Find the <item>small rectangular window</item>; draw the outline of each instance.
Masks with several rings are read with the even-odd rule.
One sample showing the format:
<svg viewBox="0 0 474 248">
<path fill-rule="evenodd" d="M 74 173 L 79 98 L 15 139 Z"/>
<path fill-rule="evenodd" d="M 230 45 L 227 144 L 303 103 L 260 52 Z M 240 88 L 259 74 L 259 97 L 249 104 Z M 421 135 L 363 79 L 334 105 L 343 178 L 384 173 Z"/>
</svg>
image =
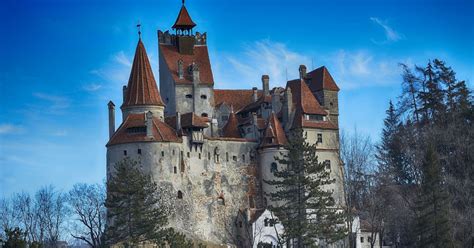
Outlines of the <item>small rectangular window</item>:
<svg viewBox="0 0 474 248">
<path fill-rule="evenodd" d="M 165 154 L 164 151 L 161 151 L 161 155 L 163 158 Z"/>
<path fill-rule="evenodd" d="M 190 158 L 190 152 L 187 152 L 187 157 Z"/>
<path fill-rule="evenodd" d="M 318 133 L 317 136 L 317 143 L 321 143 L 322 144 L 323 143 L 322 134 L 323 133 Z"/>
<path fill-rule="evenodd" d="M 174 174 L 177 174 L 177 168 L 178 167 L 174 166 Z"/>
<path fill-rule="evenodd" d="M 325 160 L 325 166 L 326 170 L 329 170 L 330 172 L 331 168 L 331 164 L 330 160 Z"/>
<path fill-rule="evenodd" d="M 237 161 L 237 156 L 233 156 L 233 161 Z"/>
<path fill-rule="evenodd" d="M 360 237 L 361 244 L 362 243 L 364 243 L 364 237 Z"/>
<path fill-rule="evenodd" d="M 201 159 L 201 153 L 199 153 L 198 156 L 199 159 Z"/>
<path fill-rule="evenodd" d="M 123 152 L 124 156 L 127 156 L 127 150 L 124 150 Z"/>
<path fill-rule="evenodd" d="M 142 154 L 142 150 L 140 149 L 139 148 L 137 152 L 140 156 Z"/>
</svg>

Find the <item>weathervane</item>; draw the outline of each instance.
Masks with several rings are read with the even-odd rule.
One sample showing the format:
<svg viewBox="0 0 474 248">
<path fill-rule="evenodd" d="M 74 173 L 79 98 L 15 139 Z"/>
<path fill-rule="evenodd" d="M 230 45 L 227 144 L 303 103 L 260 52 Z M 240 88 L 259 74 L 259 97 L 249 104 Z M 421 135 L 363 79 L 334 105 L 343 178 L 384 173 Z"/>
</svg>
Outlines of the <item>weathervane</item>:
<svg viewBox="0 0 474 248">
<path fill-rule="evenodd" d="M 140 21 L 138 21 L 137 28 L 138 29 L 139 39 L 141 39 L 141 26 Z"/>
</svg>

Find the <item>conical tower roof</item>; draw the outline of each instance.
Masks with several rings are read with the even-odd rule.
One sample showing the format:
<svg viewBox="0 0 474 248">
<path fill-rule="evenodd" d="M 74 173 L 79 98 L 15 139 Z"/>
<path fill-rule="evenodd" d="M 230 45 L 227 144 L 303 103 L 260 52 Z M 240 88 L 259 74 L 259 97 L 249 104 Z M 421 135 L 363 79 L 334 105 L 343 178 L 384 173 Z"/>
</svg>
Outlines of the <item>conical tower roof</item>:
<svg viewBox="0 0 474 248">
<path fill-rule="evenodd" d="M 191 29 L 197 25 L 192 21 L 192 20 L 184 4 L 184 1 L 177 18 L 174 25 L 172 27 L 173 29 L 177 29 L 186 30 Z"/>
<path fill-rule="evenodd" d="M 260 146 L 261 147 L 263 148 L 268 147 L 283 146 L 287 143 L 287 139 L 284 131 L 282 126 L 280 122 L 276 116 L 274 112 L 273 114 L 273 111 L 268 120 L 268 122 L 264 135 L 264 137 Z"/>
<path fill-rule="evenodd" d="M 238 124 L 239 126 L 238 120 L 233 110 L 233 106 L 227 122 L 225 126 L 223 127 L 222 132 L 224 137 L 238 138 L 242 138 L 238 129 Z"/>
<path fill-rule="evenodd" d="M 122 107 L 138 105 L 152 105 L 165 106 L 162 100 L 159 92 L 157 86 L 151 67 L 143 42 L 139 39 L 137 46 L 130 76 L 128 83 L 126 95 Z"/>
</svg>

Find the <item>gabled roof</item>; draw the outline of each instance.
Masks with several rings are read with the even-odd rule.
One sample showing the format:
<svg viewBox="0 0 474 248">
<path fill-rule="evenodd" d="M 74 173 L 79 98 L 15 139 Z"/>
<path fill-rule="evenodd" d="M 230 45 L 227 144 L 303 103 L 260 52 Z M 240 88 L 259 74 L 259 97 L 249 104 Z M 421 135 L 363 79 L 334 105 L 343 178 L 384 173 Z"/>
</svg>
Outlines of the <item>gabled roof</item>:
<svg viewBox="0 0 474 248">
<path fill-rule="evenodd" d="M 204 128 L 208 127 L 208 125 L 209 119 L 206 117 L 202 117 L 198 116 L 193 112 L 188 112 L 190 113 L 181 114 L 181 127 L 184 128 L 191 128 L 195 127 L 200 128 Z M 166 123 L 172 127 L 176 127 L 176 116 L 170 116 L 165 118 Z"/>
<path fill-rule="evenodd" d="M 234 110 L 237 114 L 241 109 L 250 104 L 253 103 L 253 90 L 234 90 L 214 89 L 214 98 L 215 106 L 225 103 L 229 106 L 233 106 Z M 262 95 L 262 91 L 260 90 L 256 93 L 259 97 Z"/>
<path fill-rule="evenodd" d="M 193 84 L 193 79 L 192 75 L 188 71 L 189 66 L 194 62 L 199 66 L 199 70 L 200 84 L 213 85 L 214 83 L 213 75 L 210 62 L 207 46 L 194 46 L 194 54 L 180 54 L 176 46 L 172 45 L 164 44 L 159 44 L 160 53 L 163 57 L 172 75 L 174 81 L 178 84 Z M 178 73 L 178 63 L 179 59 L 183 61 L 184 68 L 184 77 L 180 80 Z"/>
<path fill-rule="evenodd" d="M 177 18 L 173 26 L 171 27 L 174 29 L 184 29 L 182 30 L 190 29 L 196 26 L 196 25 L 192 20 L 186 8 L 183 3 Z"/>
<path fill-rule="evenodd" d="M 304 81 L 300 79 L 296 79 L 288 82 L 287 84 L 287 88 L 290 88 L 293 98 L 293 103 L 296 110 L 300 110 L 302 114 L 310 114 L 327 115 L 327 113 L 321 106 L 318 101 L 312 93 L 308 86 Z"/>
<path fill-rule="evenodd" d="M 174 129 L 162 121 L 158 117 L 153 118 L 153 126 L 152 131 L 153 137 L 147 137 L 146 132 L 128 132 L 127 129 L 132 128 L 141 128 L 146 127 L 145 118 L 145 113 L 140 114 L 129 114 L 124 121 L 111 138 L 107 145 L 107 146 L 119 144 L 138 142 L 181 142 L 181 141 Z"/>
<path fill-rule="evenodd" d="M 264 137 L 260 146 L 261 147 L 263 148 L 268 147 L 283 146 L 287 143 L 287 139 L 285 133 L 281 124 L 274 113 L 272 113 L 269 118 L 268 121 L 267 126 L 265 130 Z"/>
<path fill-rule="evenodd" d="M 253 102 L 249 104 L 242 109 L 237 112 L 244 112 L 255 111 L 259 109 L 263 103 L 271 103 L 272 101 L 272 97 L 271 95 L 263 96 L 263 93 L 262 96 L 260 96 L 256 102 Z"/>
<path fill-rule="evenodd" d="M 307 81 L 308 85 L 313 92 L 322 90 L 326 90 L 339 91 L 339 88 L 325 66 L 322 66 L 308 73 L 307 74 L 308 79 Z"/>
<path fill-rule="evenodd" d="M 227 122 L 223 128 L 222 131 L 223 136 L 226 137 L 237 138 L 241 138 L 241 136 L 238 128 L 239 124 L 239 122 L 234 112 L 232 110 L 227 121 Z"/>
<path fill-rule="evenodd" d="M 145 48 L 140 38 L 139 40 L 136 49 L 135 55 L 128 83 L 126 95 L 123 103 L 122 107 L 126 106 L 143 105 L 155 105 L 164 106 L 164 104 L 159 93 L 153 73 L 151 67 Z"/>
</svg>

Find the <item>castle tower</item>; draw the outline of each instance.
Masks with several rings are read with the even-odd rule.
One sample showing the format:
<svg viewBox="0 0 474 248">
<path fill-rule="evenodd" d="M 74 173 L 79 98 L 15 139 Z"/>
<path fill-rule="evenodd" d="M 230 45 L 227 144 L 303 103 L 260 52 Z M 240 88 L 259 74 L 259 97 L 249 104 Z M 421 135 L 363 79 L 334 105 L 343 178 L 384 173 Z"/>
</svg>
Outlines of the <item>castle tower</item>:
<svg viewBox="0 0 474 248">
<path fill-rule="evenodd" d="M 206 33 L 202 34 L 198 32 L 193 33 L 193 29 L 196 25 L 192 20 L 185 6 L 183 0 L 183 4 L 172 28 L 174 33 L 158 31 L 159 48 L 160 90 L 166 103 L 165 116 L 174 116 L 176 112 L 185 113 L 194 112 L 196 115 L 204 117 L 212 117 L 214 114 L 214 82 L 208 52 L 206 41 Z"/>
<path fill-rule="evenodd" d="M 159 93 L 147 54 L 143 43 L 140 37 L 138 42 L 128 83 L 128 85 L 123 87 L 124 101 L 121 107 L 123 119 L 124 121 L 130 113 L 144 113 L 150 111 L 152 112 L 154 116 L 164 120 L 164 104 Z"/>
<path fill-rule="evenodd" d="M 262 182 L 262 196 L 264 208 L 265 206 L 270 205 L 274 206 L 278 203 L 272 201 L 269 194 L 278 190 L 274 187 L 264 182 L 266 181 L 275 180 L 274 172 L 283 169 L 279 163 L 275 160 L 275 156 L 276 157 L 282 158 L 282 154 L 286 151 L 283 147 L 287 143 L 287 139 L 283 128 L 280 122 L 273 111 L 268 120 L 266 128 L 264 132 L 264 137 L 263 137 L 258 150 L 259 152 L 259 157 L 260 175 Z"/>
<path fill-rule="evenodd" d="M 318 100 L 325 109 L 329 111 L 329 118 L 331 122 L 338 126 L 338 118 L 339 114 L 338 101 L 338 96 L 339 88 L 335 82 L 331 75 L 325 66 L 322 66 L 308 73 L 305 78 L 313 94 Z"/>
</svg>

